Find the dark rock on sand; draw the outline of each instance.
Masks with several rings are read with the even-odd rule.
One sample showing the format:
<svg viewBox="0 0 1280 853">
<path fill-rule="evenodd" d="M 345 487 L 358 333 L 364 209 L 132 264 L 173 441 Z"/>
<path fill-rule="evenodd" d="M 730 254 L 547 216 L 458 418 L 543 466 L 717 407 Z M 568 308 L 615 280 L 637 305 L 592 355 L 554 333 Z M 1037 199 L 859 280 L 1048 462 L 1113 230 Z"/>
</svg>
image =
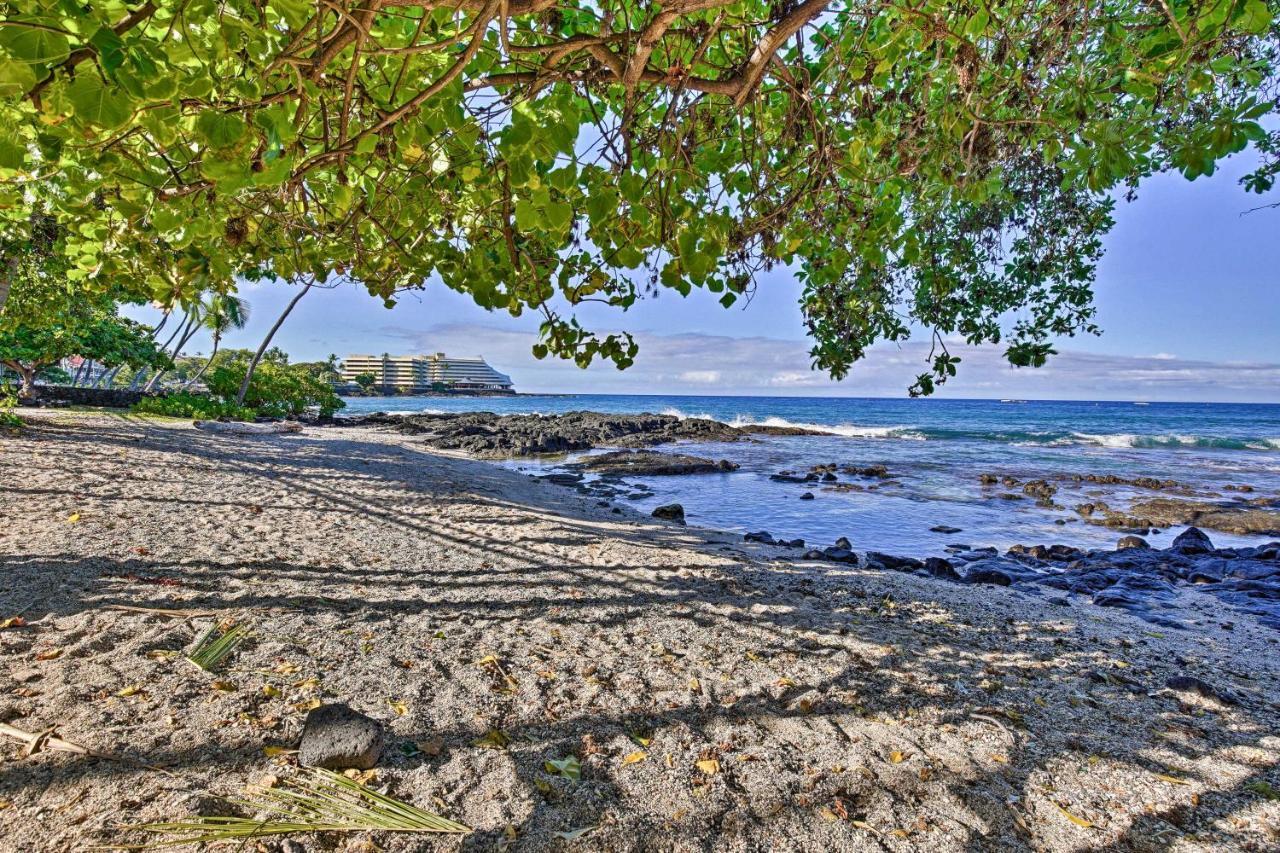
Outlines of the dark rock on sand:
<svg viewBox="0 0 1280 853">
<path fill-rule="evenodd" d="M 299 751 L 299 763 L 306 766 L 339 770 L 351 768 L 365 770 L 375 766 L 383 749 L 384 731 L 381 723 L 342 703 L 324 705 L 309 712 L 305 721 Z"/>
<path fill-rule="evenodd" d="M 873 566 L 877 565 L 884 568 L 896 571 L 913 571 L 924 568 L 925 564 L 916 558 L 902 557 L 876 552 L 866 552 L 866 559 L 868 564 Z"/>
<path fill-rule="evenodd" d="M 1116 550 L 1141 549 L 1149 549 L 1150 545 L 1146 540 L 1138 536 L 1132 535 L 1128 535 L 1119 539 L 1116 545 Z"/>
<path fill-rule="evenodd" d="M 856 554 L 848 549 L 833 546 L 825 549 L 821 553 L 823 559 L 853 565 L 858 565 L 859 560 Z"/>
<path fill-rule="evenodd" d="M 850 541 L 847 537 L 838 537 L 833 544 L 836 548 L 842 548 L 848 550 L 852 550 L 852 545 Z"/>
<path fill-rule="evenodd" d="M 1009 562 L 996 559 L 982 559 L 968 564 L 965 573 L 960 580 L 967 584 L 988 584 L 1006 586 L 1010 586 L 1021 573 Z"/>
<path fill-rule="evenodd" d="M 749 532 L 743 536 L 745 542 L 754 542 L 771 545 L 775 544 L 775 538 L 767 531 L 760 531 L 756 532 Z"/>
<path fill-rule="evenodd" d="M 1213 551 L 1213 545 L 1208 536 L 1196 527 L 1189 527 L 1174 539 L 1170 549 L 1176 553 L 1187 555 L 1209 553 Z"/>
<path fill-rule="evenodd" d="M 685 524 L 685 512 L 683 506 L 679 503 L 657 506 L 652 512 L 652 516 L 656 518 L 677 522 L 681 524 Z"/>
<path fill-rule="evenodd" d="M 931 576 L 942 579 L 956 581 L 961 580 L 960 576 L 953 566 L 951 562 L 943 558 L 929 557 L 924 562 L 924 570 Z"/>
<path fill-rule="evenodd" d="M 584 458 L 568 467 L 578 470 L 602 474 L 644 476 L 666 476 L 729 472 L 739 469 L 737 464 L 723 459 L 718 461 L 682 454 L 667 453 L 645 450 L 628 451 L 624 450 L 605 453 Z"/>
<path fill-rule="evenodd" d="M 1180 674 L 1171 677 L 1165 681 L 1165 687 L 1176 692 L 1188 692 L 1195 693 L 1205 698 L 1212 698 L 1224 704 L 1236 704 L 1237 700 L 1235 696 L 1230 693 L 1220 690 L 1211 684 L 1197 677 L 1185 674 Z"/>
</svg>

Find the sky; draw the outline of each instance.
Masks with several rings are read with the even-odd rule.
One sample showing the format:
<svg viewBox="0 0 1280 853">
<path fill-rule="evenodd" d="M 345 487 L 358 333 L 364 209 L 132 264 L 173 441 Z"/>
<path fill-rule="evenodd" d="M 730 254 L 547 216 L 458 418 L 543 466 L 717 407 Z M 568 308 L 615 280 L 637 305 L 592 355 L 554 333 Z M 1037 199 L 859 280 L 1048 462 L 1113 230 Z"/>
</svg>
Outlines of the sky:
<svg viewBox="0 0 1280 853">
<path fill-rule="evenodd" d="M 1246 153 L 1225 162 L 1214 176 L 1190 182 L 1177 175 L 1159 175 L 1142 184 L 1135 202 L 1119 202 L 1095 286 L 1098 323 L 1104 334 L 1061 340 L 1047 368 L 1014 370 L 1004 361 L 999 347 L 952 347 L 962 359 L 958 375 L 938 396 L 974 398 L 1248 401 L 1280 403 L 1280 209 L 1248 211 L 1280 196 L 1249 195 L 1237 184 L 1253 159 Z M 537 333 L 537 318 L 487 312 L 435 281 L 419 293 L 405 294 L 392 310 L 354 285 L 307 294 L 273 341 L 298 362 L 355 353 L 482 355 L 524 392 L 824 396 L 904 396 L 915 375 L 926 371 L 926 341 L 879 345 L 838 384 L 811 368 L 799 304 L 801 286 L 787 270 L 776 270 L 761 278 L 750 304 L 723 309 L 711 294 L 696 292 L 686 299 L 671 291 L 640 302 L 627 313 L 592 305 L 579 314 L 587 328 L 600 332 L 626 330 L 635 334 L 641 350 L 634 367 L 622 372 L 604 363 L 584 370 L 552 358 L 539 362 L 529 353 Z M 224 338 L 224 346 L 255 348 L 294 292 L 290 285 L 269 282 L 241 287 L 253 310 L 249 326 Z M 207 353 L 210 341 L 197 336 L 185 352 Z M 132 315 L 150 319 L 143 308 Z"/>
</svg>

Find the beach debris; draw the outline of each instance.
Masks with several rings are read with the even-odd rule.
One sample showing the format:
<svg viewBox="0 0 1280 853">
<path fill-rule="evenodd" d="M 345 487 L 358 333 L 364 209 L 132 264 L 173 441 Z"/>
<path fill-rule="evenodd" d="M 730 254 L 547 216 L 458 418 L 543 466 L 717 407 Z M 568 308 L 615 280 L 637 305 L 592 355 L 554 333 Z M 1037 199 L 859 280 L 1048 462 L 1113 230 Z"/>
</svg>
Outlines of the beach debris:
<svg viewBox="0 0 1280 853">
<path fill-rule="evenodd" d="M 545 761 L 544 767 L 547 772 L 574 781 L 580 780 L 581 774 L 581 768 L 580 763 L 576 756 L 571 755 L 561 759 L 549 759 Z"/>
<path fill-rule="evenodd" d="M 172 774 L 162 768 L 144 763 L 110 752 L 96 750 L 58 736 L 56 727 L 50 727 L 39 732 L 30 732 L 6 723 L 0 723 L 0 734 L 24 742 L 23 757 L 29 757 L 43 750 L 50 750 L 64 752 L 123 763 L 139 768 Z"/>
<path fill-rule="evenodd" d="M 208 432 L 244 435 L 294 434 L 302 432 L 302 427 L 299 423 L 291 421 L 285 421 L 273 423 L 249 423 L 241 422 L 205 421 L 195 420 L 192 425 L 197 429 Z"/>
<path fill-rule="evenodd" d="M 7 618 L 0 622 L 0 630 L 15 628 L 27 627 L 27 622 L 23 616 L 19 615 Z"/>
<path fill-rule="evenodd" d="M 214 672 L 250 634 L 248 626 L 228 621 L 213 624 L 198 640 L 193 650 L 185 657 L 190 663 L 207 672 Z"/>
<path fill-rule="evenodd" d="M 368 831 L 465 834 L 472 830 L 468 827 L 366 787 L 359 781 L 328 770 L 316 768 L 301 776 L 286 780 L 277 780 L 269 786 L 250 786 L 251 799 L 228 799 L 229 803 L 238 806 L 251 815 L 202 815 L 179 821 L 149 823 L 129 828 L 146 832 L 177 836 L 165 844 L 200 844 L 226 840 L 247 839 L 306 832 L 347 832 Z"/>
<path fill-rule="evenodd" d="M 310 710 L 305 721 L 299 749 L 299 761 L 303 766 L 333 769 L 353 768 L 365 771 L 375 766 L 382 753 L 384 741 L 384 728 L 380 722 L 361 713 L 342 703 L 320 705 Z"/>
<path fill-rule="evenodd" d="M 673 503 L 656 507 L 652 512 L 653 517 L 665 520 L 673 521 L 681 524 L 685 524 L 685 512 L 683 506 L 678 503 Z"/>
</svg>

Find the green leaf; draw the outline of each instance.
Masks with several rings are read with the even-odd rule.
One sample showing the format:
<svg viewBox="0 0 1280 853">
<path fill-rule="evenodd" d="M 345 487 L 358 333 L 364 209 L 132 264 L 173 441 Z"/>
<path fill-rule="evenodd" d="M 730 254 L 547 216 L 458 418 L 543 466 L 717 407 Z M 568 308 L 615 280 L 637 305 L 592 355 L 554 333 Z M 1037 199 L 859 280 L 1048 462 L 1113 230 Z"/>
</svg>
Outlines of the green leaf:
<svg viewBox="0 0 1280 853">
<path fill-rule="evenodd" d="M 109 129 L 117 127 L 129 120 L 133 113 L 131 100 L 108 87 L 93 73 L 87 70 L 78 75 L 68 88 L 66 93 L 77 120 L 88 125 L 94 125 Z"/>
<path fill-rule="evenodd" d="M 1272 17 L 1265 2 L 1261 0 L 1247 0 L 1238 15 L 1235 22 L 1239 29 L 1247 33 L 1256 34 L 1264 33 L 1270 25 Z"/>
<path fill-rule="evenodd" d="M 291 28 L 297 29 L 303 26 L 310 18 L 313 12 L 313 4 L 305 0 L 269 0 L 268 6 L 285 20 Z"/>
<path fill-rule="evenodd" d="M 242 138 L 246 130 L 245 122 L 237 116 L 220 112 L 215 110 L 206 110 L 199 115 L 196 121 L 196 134 L 208 145 L 215 148 L 226 148 L 232 146 Z"/>
<path fill-rule="evenodd" d="M 0 96 L 11 96 L 24 94 L 32 89 L 37 83 L 37 78 L 30 65 L 18 60 L 5 58 L 0 60 Z"/>
<path fill-rule="evenodd" d="M 47 64 L 60 62 L 68 57 L 70 52 L 68 40 L 65 35 L 44 28 L 45 25 L 32 22 L 0 22 L 0 44 L 16 59 L 32 64 Z"/>
</svg>

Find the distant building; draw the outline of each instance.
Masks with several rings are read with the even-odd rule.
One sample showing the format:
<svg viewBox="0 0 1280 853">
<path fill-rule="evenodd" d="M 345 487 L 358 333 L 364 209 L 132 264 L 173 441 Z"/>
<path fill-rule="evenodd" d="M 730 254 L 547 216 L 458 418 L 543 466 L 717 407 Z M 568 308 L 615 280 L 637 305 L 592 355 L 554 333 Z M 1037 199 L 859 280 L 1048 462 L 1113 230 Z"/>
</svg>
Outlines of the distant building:
<svg viewBox="0 0 1280 853">
<path fill-rule="evenodd" d="M 341 375 L 344 382 L 354 383 L 359 375 L 368 374 L 374 377 L 373 389 L 385 392 L 460 391 L 486 391 L 509 392 L 513 390 L 513 384 L 508 376 L 495 370 L 480 357 L 470 358 L 451 358 L 441 352 L 427 355 L 411 355 L 401 356 L 349 355 L 344 359 Z"/>
</svg>

